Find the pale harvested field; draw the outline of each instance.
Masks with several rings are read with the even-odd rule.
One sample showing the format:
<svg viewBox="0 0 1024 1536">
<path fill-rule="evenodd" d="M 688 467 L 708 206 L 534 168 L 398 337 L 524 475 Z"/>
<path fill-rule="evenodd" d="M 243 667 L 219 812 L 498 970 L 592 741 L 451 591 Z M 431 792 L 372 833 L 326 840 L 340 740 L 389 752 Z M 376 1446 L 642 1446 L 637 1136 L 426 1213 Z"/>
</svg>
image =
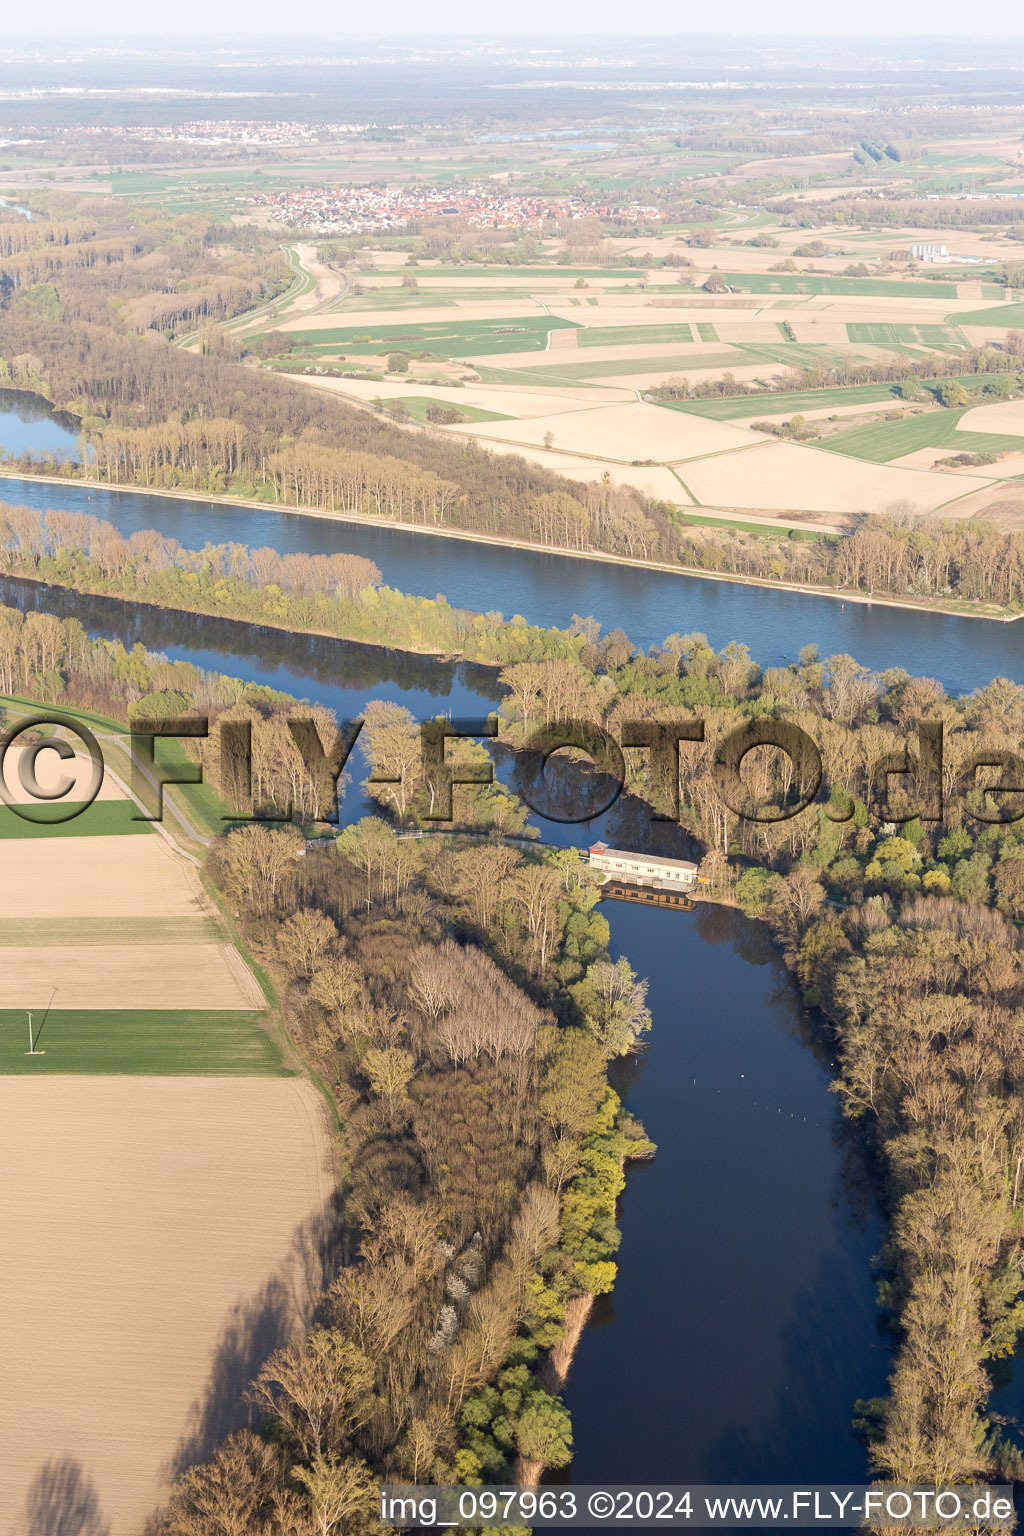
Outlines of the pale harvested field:
<svg viewBox="0 0 1024 1536">
<path fill-rule="evenodd" d="M 943 323 L 948 316 L 979 307 L 975 300 L 870 294 L 858 295 L 818 295 L 809 295 L 802 300 L 796 313 L 805 319 L 814 312 L 833 320 L 840 319 L 858 322 L 925 323 Z"/>
<path fill-rule="evenodd" d="M 777 324 L 773 321 L 767 321 L 754 314 L 748 318 L 744 315 L 742 322 L 734 319 L 716 321 L 717 335 L 722 343 L 759 344 L 778 345 L 783 340 Z M 706 344 L 709 352 L 712 348 L 712 344 Z"/>
<path fill-rule="evenodd" d="M 672 471 L 662 466 L 634 466 L 605 461 L 567 452 L 550 451 L 518 443 L 495 440 L 481 443 L 488 451 L 498 454 L 514 454 L 570 479 L 590 483 L 600 482 L 607 473 L 613 484 L 634 487 L 653 497 L 685 504 L 687 499 Z"/>
<path fill-rule="evenodd" d="M 848 342 L 846 324 L 842 321 L 801 314 L 790 320 L 797 342 L 801 344 L 836 345 L 846 346 Z"/>
<path fill-rule="evenodd" d="M 993 325 L 980 326 L 970 325 L 962 327 L 963 333 L 971 345 L 982 346 L 989 346 L 995 341 L 1000 341 L 1011 328 L 1020 328 L 1007 325 Z M 982 305 L 976 304 L 974 308 L 980 308 Z"/>
<path fill-rule="evenodd" d="M 518 353 L 497 353 L 471 358 L 471 362 L 499 368 L 542 368 L 556 362 L 578 365 L 584 375 L 589 364 L 622 361 L 625 370 L 633 360 L 662 357 L 693 359 L 693 367 L 700 367 L 702 358 L 719 357 L 731 350 L 724 342 L 690 342 L 660 338 L 660 326 L 653 326 L 650 341 L 620 345 L 578 345 L 578 331 L 555 330 L 551 337 L 569 335 L 577 336 L 576 349 L 572 357 L 552 357 L 552 352 L 559 350 L 554 346 L 547 350 Z M 772 332 L 776 342 L 782 340 L 773 326 Z M 677 322 L 662 320 L 661 325 L 673 324 Z M 736 353 L 738 361 L 744 356 Z"/>
<path fill-rule="evenodd" d="M 46 1007 L 51 1000 L 58 1009 L 261 1009 L 266 1002 L 252 975 L 232 945 L 208 942 L 172 944 L 162 943 L 75 945 L 35 945 L 7 946 L 0 949 L 0 994 L 8 1008 Z"/>
<path fill-rule="evenodd" d="M 833 512 L 881 511 L 889 503 L 904 499 L 924 511 L 932 510 L 952 497 L 985 488 L 986 480 L 970 476 L 949 477 L 871 464 L 790 443 L 767 443 L 746 452 L 725 454 L 688 464 L 682 476 L 697 498 L 706 506 L 771 510 L 799 510 Z"/>
<path fill-rule="evenodd" d="M 35 772 L 40 785 L 47 792 L 54 790 L 67 778 L 73 781 L 72 787 L 61 798 L 61 803 L 71 804 L 83 799 L 91 783 L 93 765 L 86 755 L 77 755 L 71 760 L 62 760 L 53 749 L 39 752 L 35 764 Z M 8 803 L 38 805 L 38 800 L 25 789 L 20 780 L 21 758 L 26 749 L 20 741 L 12 744 L 5 755 L 3 765 L 3 782 L 7 792 Z M 126 798 L 123 790 L 110 776 L 105 774 L 96 798 L 100 800 L 122 799 Z"/>
<path fill-rule="evenodd" d="M 625 461 L 647 458 L 663 462 L 676 461 L 747 445 L 750 440 L 749 430 L 640 403 L 610 405 L 514 423 L 482 423 L 457 429 L 463 434 L 539 447 L 548 431 L 552 432 L 555 447 L 577 454 L 592 454 Z"/>
<path fill-rule="evenodd" d="M 956 451 L 955 442 L 941 447 L 926 447 L 889 462 L 893 465 L 904 468 L 928 470 L 941 459 L 948 458 Z M 974 475 L 990 479 L 1012 478 L 1024 472 L 1024 453 L 1011 453 L 998 462 L 980 467 L 973 471 Z M 972 474 L 969 468 L 965 470 L 948 470 L 941 472 L 959 481 L 965 473 Z"/>
<path fill-rule="evenodd" d="M 515 417 L 524 417 L 554 414 L 564 411 L 575 411 L 588 402 L 614 400 L 617 392 L 624 401 L 630 397 L 625 390 L 612 392 L 603 389 L 599 395 L 592 389 L 567 384 L 558 388 L 477 384 L 457 388 L 431 385 L 407 377 L 400 383 L 342 379 L 311 375 L 295 375 L 295 381 L 310 387 L 366 401 L 379 397 L 386 400 L 418 395 L 456 406 L 475 406 Z"/>
<path fill-rule="evenodd" d="M 208 916 L 215 910 L 203 890 L 196 867 L 174 853 L 163 838 L 152 834 L 128 836 L 22 838 L 5 840 L 3 850 L 4 879 L 0 883 L 0 918 L 59 918 L 83 914 L 95 917 L 161 917 Z"/>
<path fill-rule="evenodd" d="M 653 328 L 669 324 L 716 320 L 717 314 L 708 312 L 720 309 L 717 299 L 709 295 L 695 303 L 692 294 L 682 294 L 671 299 L 664 294 L 659 295 L 638 293 L 634 295 L 616 295 L 594 306 L 588 306 L 585 312 L 574 310 L 570 305 L 551 302 L 547 306 L 553 315 L 586 321 L 588 327 L 649 326 Z M 747 308 L 765 308 L 764 299 L 737 295 L 736 304 L 745 298 Z M 648 344 L 644 342 L 645 353 Z"/>
<path fill-rule="evenodd" d="M 993 514 L 1001 527 L 1024 528 L 1024 485 L 992 484 L 986 491 L 970 494 L 942 516 L 950 515 L 959 518 L 977 517 L 985 519 Z"/>
<path fill-rule="evenodd" d="M 957 430 L 977 432 L 988 432 L 1024 436 L 1024 400 L 1002 402 L 970 409 L 958 421 Z"/>
<path fill-rule="evenodd" d="M 770 378 L 785 371 L 781 367 L 765 362 L 758 364 L 730 365 L 726 368 L 702 369 L 698 366 L 676 367 L 670 370 L 641 373 L 625 373 L 608 377 L 602 377 L 599 382 L 603 387 L 614 386 L 625 389 L 647 389 L 683 378 L 694 380 L 702 378 L 715 379 L 727 371 L 737 380 L 746 381 Z M 726 352 L 727 348 L 721 347 L 719 351 Z"/>
<path fill-rule="evenodd" d="M 376 326 L 398 326 L 445 322 L 451 323 L 477 319 L 487 320 L 536 316 L 541 312 L 538 305 L 527 302 L 496 300 L 492 302 L 469 302 L 448 306 L 417 305 L 407 310 L 333 310 L 326 314 L 310 315 L 289 322 L 288 331 L 302 332 L 310 330 L 343 328 L 359 331 L 370 330 Z"/>
<path fill-rule="evenodd" d="M 0 1221 L 5 1259 L 0 1268 L 0 1374 L 8 1406 L 0 1419 L 0 1536 L 135 1536 L 164 1495 L 177 1457 L 192 1447 L 192 1460 L 205 1449 L 202 1432 L 232 1427 L 244 1378 L 310 1312 L 334 1184 L 326 1116 L 316 1091 L 299 1079 L 0 1077 Z M 93 1523 L 71 1513 L 91 1495 L 95 1502 Z M 219 1357 L 227 1373 L 219 1395 L 210 1390 Z M 60 1486 L 78 1497 L 61 1505 Z"/>
<path fill-rule="evenodd" d="M 478 291 L 492 288 L 500 292 L 512 289 L 527 294 L 538 292 L 564 292 L 573 288 L 577 274 L 572 268 L 566 268 L 564 274 L 552 276 L 523 275 L 511 267 L 502 273 L 486 272 L 470 267 L 455 275 L 448 273 L 432 273 L 426 268 L 414 269 L 420 291 L 436 288 L 456 291 L 460 284 Z M 625 282 L 634 281 L 639 284 L 642 279 L 642 273 L 639 269 L 626 280 L 619 274 L 604 276 L 586 276 L 587 291 L 609 288 L 621 290 Z M 373 273 L 359 279 L 369 286 L 373 281 Z"/>
</svg>

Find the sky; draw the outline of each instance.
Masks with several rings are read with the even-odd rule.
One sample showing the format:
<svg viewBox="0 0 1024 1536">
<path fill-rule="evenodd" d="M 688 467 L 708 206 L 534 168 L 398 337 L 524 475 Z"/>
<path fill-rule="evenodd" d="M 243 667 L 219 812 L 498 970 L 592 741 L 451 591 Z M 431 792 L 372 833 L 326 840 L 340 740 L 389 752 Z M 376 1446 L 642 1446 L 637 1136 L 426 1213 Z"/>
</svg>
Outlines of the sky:
<svg viewBox="0 0 1024 1536">
<path fill-rule="evenodd" d="M 173 5 L 143 4 L 133 0 L 52 0 L 39 8 L 7 2 L 3 30 L 6 37 L 82 38 L 84 16 L 91 36 L 158 34 L 172 29 L 198 37 L 229 34 L 237 38 L 294 34 L 297 16 L 304 34 L 320 33 L 340 41 L 367 34 L 395 37 L 458 32 L 469 34 L 675 34 L 715 30 L 743 35 L 860 36 L 950 35 L 1024 39 L 1024 9 L 1018 0 L 987 0 L 985 5 L 964 6 L 961 0 L 860 0 L 853 7 L 823 0 L 733 0 L 719 8 L 709 7 L 705 0 L 644 0 L 641 6 L 619 0 L 469 0 L 394 0 L 373 9 L 349 0 L 302 0 L 300 7 L 282 5 L 279 0 L 174 0 Z"/>
</svg>

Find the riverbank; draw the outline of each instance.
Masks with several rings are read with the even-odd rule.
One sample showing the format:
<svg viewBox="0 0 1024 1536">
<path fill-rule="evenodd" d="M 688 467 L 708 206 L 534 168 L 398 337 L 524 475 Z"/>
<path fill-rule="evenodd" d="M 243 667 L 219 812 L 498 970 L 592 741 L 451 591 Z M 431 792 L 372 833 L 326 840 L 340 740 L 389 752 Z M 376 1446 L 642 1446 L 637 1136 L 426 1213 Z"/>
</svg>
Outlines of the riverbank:
<svg viewBox="0 0 1024 1536">
<path fill-rule="evenodd" d="M 114 494 L 118 492 L 267 512 L 271 510 L 297 516 L 376 529 L 395 530 L 474 544 L 579 560 L 594 564 L 664 573 L 738 587 L 751 587 L 803 596 L 823 597 L 846 603 L 1010 624 L 1024 617 L 1024 612 L 1006 613 L 993 607 L 981 612 L 977 603 L 877 596 L 827 587 L 770 580 L 764 578 L 710 572 L 697 567 L 641 559 L 598 551 L 580 551 L 507 536 L 401 522 L 352 511 L 329 511 L 221 494 L 199 493 L 185 489 L 116 485 L 86 477 L 64 477 L 0 468 L 0 479 L 27 480 L 60 486 L 71 484 Z"/>
</svg>

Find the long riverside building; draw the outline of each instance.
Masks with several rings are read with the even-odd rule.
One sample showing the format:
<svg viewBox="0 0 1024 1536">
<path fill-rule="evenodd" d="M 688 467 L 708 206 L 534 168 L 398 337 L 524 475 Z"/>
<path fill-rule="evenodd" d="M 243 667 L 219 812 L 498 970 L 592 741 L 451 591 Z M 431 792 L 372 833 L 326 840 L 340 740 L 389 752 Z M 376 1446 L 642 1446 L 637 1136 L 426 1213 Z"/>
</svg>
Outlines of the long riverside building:
<svg viewBox="0 0 1024 1536">
<path fill-rule="evenodd" d="M 607 878 L 653 888 L 668 890 L 692 887 L 696 883 L 697 865 L 693 862 L 671 858 L 659 857 L 611 848 L 603 842 L 597 842 L 589 848 L 589 861 L 591 866 L 605 873 Z"/>
</svg>

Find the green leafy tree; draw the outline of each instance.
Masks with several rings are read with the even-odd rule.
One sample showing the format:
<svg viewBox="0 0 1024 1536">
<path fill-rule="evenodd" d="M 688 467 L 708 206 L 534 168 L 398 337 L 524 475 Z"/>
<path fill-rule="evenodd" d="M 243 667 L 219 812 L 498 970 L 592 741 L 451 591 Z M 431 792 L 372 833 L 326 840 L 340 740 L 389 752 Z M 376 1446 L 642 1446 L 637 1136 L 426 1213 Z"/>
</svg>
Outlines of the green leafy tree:
<svg viewBox="0 0 1024 1536">
<path fill-rule="evenodd" d="M 947 380 L 939 387 L 937 394 L 940 401 L 943 406 L 950 409 L 961 409 L 967 406 L 969 399 L 968 395 L 962 384 L 955 380 Z"/>
<path fill-rule="evenodd" d="M 540 1389 L 529 1394 L 516 1425 L 516 1443 L 520 1453 L 525 1459 L 541 1461 L 546 1467 L 557 1469 L 568 1465 L 572 1454 L 572 1436 L 570 1416 L 563 1402 Z"/>
</svg>

